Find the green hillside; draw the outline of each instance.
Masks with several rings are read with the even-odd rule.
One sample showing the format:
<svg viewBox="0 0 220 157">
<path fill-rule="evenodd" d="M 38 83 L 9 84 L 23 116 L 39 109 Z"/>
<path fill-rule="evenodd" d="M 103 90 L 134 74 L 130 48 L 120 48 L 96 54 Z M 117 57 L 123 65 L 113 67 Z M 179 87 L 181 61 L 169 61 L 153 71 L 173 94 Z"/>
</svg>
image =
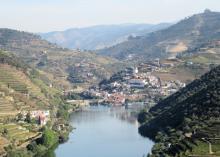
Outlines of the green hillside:
<svg viewBox="0 0 220 157">
<path fill-rule="evenodd" d="M 15 115 L 23 110 L 46 109 L 50 108 L 51 102 L 58 96 L 56 95 L 61 95 L 61 91 L 52 87 L 48 86 L 53 83 L 49 79 L 45 79 L 47 76 L 42 75 L 36 70 L 30 67 L 21 61 L 13 55 L 6 52 L 0 51 L 0 107 L 0 116 L 4 117 L 4 119 L 6 115 L 12 116 L 10 115 Z M 52 104 L 55 105 L 57 104 Z"/>
<path fill-rule="evenodd" d="M 0 29 L 0 49 L 10 52 L 19 57 L 28 64 L 34 67 L 39 69 L 52 80 L 57 87 L 64 89 L 70 89 L 74 86 L 78 85 L 85 86 L 89 86 L 92 84 L 97 83 L 104 78 L 111 76 L 115 72 L 119 70 L 124 67 L 124 63 L 119 62 L 118 60 L 107 57 L 103 57 L 91 52 L 82 52 L 78 50 L 70 50 L 61 48 L 42 39 L 38 36 L 31 33 L 24 32 L 8 29 Z M 79 85 L 78 79 L 81 81 Z"/>
<path fill-rule="evenodd" d="M 207 141 L 211 142 L 213 146 L 213 155 L 219 155 L 220 147 L 220 141 L 218 140 L 220 136 L 219 130 L 220 126 L 220 66 L 218 66 L 202 76 L 201 78 L 194 81 L 176 93 L 158 103 L 156 106 L 151 108 L 148 112 L 144 111 L 139 114 L 139 120 L 142 124 L 138 131 L 143 135 L 151 138 L 156 141 L 156 143 L 152 151 L 153 152 L 153 156 L 157 156 L 158 154 L 162 154 L 162 156 L 176 156 L 195 155 L 210 155 Z"/>
<path fill-rule="evenodd" d="M 68 104 L 66 104 L 62 98 L 62 91 L 58 88 L 53 87 L 53 81 L 45 75 L 40 71 L 31 67 L 18 58 L 14 55 L 8 52 L 0 51 L 0 156 L 4 156 L 8 155 L 14 151 L 21 150 L 24 155 L 27 151 L 26 146 L 35 140 L 42 137 L 42 127 L 36 119 L 32 117 L 28 118 L 27 113 L 34 111 L 49 111 L 49 125 L 54 126 L 58 125 L 57 119 L 62 120 L 68 117 Z M 57 131 L 57 135 L 58 137 L 61 133 Z M 32 154 L 28 156 L 34 156 L 33 151 Z"/>
</svg>

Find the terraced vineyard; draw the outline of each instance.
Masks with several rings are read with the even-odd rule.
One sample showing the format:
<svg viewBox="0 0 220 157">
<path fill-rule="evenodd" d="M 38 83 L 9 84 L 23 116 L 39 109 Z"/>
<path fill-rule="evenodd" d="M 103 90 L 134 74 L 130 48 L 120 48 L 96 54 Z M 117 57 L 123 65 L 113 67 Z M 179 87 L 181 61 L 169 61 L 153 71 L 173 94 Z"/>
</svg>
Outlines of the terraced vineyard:
<svg viewBox="0 0 220 157">
<path fill-rule="evenodd" d="M 40 97 L 44 97 L 42 93 L 41 94 L 41 89 L 32 83 L 28 77 L 21 71 L 8 65 L 2 65 L 4 64 L 0 65 L 0 83 L 7 85 L 10 89 L 11 88 L 20 93 L 27 94 L 27 93 L 35 95 L 38 95 Z"/>
<path fill-rule="evenodd" d="M 7 139 L 11 141 L 14 141 L 17 146 L 19 146 L 28 141 L 28 139 L 30 139 L 38 136 L 40 134 L 38 133 L 32 132 L 27 129 L 24 127 L 20 125 L 16 124 L 12 124 L 14 123 L 10 124 L 0 124 L 0 132 L 2 132 Z M 5 131 L 6 129 L 7 131 L 7 132 Z M 7 133 L 4 133 L 5 132 Z"/>
<path fill-rule="evenodd" d="M 7 85 L 10 88 L 14 89 L 15 91 L 23 93 L 27 93 L 28 92 L 27 87 L 25 84 L 18 80 L 20 79 L 18 79 L 19 77 L 18 75 L 17 78 L 13 76 L 13 74 L 8 71 L 4 68 L 5 66 L 4 67 L 0 67 L 0 83 L 3 84 Z"/>
<path fill-rule="evenodd" d="M 206 128 L 199 131 L 199 133 L 203 135 L 204 136 L 211 138 L 219 137 L 220 139 L 220 121 L 213 121 L 215 122 L 211 122 L 210 125 L 211 126 L 206 127 Z"/>
<path fill-rule="evenodd" d="M 4 137 L 0 137 L 0 156 L 5 156 L 6 152 L 4 148 L 5 147 L 9 145 L 9 141 L 5 138 Z"/>
<path fill-rule="evenodd" d="M 45 107 L 49 105 L 49 101 L 48 100 L 42 92 L 42 89 L 38 86 L 39 82 L 38 80 L 37 84 L 38 82 L 37 86 L 24 72 L 9 65 L 1 64 L 0 65 L 0 90 L 3 94 L 0 98 L 0 116 L 3 115 L 14 115 L 18 113 L 18 111 L 23 110 L 30 110 L 30 108 L 37 108 L 36 103 L 41 104 Z M 5 99 L 8 98 L 9 100 Z"/>
<path fill-rule="evenodd" d="M 18 113 L 18 111 L 15 104 L 14 99 L 12 95 L 9 95 L 10 90 L 9 92 L 9 90 L 5 90 L 8 88 L 2 88 L 2 84 L 0 87 L 1 94 L 0 99 L 0 120 L 4 120 L 11 116 L 15 117 L 14 116 Z"/>
<path fill-rule="evenodd" d="M 29 111 L 44 110 L 51 110 L 51 108 L 59 105 L 62 103 L 64 103 L 61 97 L 61 90 L 53 87 L 53 81 L 45 75 L 38 70 L 31 67 L 27 65 L 14 56 L 9 54 L 5 52 L 0 51 L 0 156 L 11 156 L 11 154 L 15 149 L 21 151 L 26 150 L 27 145 L 39 138 L 41 138 L 42 134 L 40 129 L 42 126 L 35 121 L 33 117 L 27 120 L 27 116 L 23 113 L 29 113 Z M 7 147 L 7 149 L 4 148 Z"/>
<path fill-rule="evenodd" d="M 6 111 L 4 112 L 16 110 L 15 108 L 10 101 L 5 100 L 7 99 L 1 98 L 0 99 L 0 111 Z"/>
</svg>

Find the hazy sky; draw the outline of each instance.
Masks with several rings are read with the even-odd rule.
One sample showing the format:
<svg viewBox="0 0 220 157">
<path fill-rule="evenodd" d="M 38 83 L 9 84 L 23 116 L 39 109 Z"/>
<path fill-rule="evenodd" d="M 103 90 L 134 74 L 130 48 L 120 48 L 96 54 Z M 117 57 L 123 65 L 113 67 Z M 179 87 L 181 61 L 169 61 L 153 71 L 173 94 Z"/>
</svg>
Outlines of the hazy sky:
<svg viewBox="0 0 220 157">
<path fill-rule="evenodd" d="M 137 23 L 150 23 L 171 22 L 179 20 L 187 16 L 197 13 L 202 12 L 207 8 L 208 8 L 214 11 L 220 11 L 220 0 L 0 0 L 0 28 L 10 28 L 28 31 L 31 32 L 43 32 L 57 30 L 62 30 L 73 27 L 82 27 L 94 25 L 105 24 Z"/>
</svg>

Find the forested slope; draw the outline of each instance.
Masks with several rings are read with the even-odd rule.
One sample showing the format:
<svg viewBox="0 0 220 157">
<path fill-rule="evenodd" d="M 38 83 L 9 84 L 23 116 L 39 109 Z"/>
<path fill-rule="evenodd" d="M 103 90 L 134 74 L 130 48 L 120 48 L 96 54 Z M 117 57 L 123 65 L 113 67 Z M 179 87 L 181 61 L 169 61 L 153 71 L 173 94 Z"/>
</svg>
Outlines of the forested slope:
<svg viewBox="0 0 220 157">
<path fill-rule="evenodd" d="M 220 65 L 207 73 L 200 78 L 194 81 L 181 90 L 162 101 L 152 108 L 147 112 L 142 111 L 139 115 L 139 120 L 143 125 L 138 129 L 142 135 L 147 136 L 151 138 L 160 143 L 160 146 L 156 145 L 159 148 L 154 151 L 155 154 L 160 153 L 170 154 L 174 155 L 192 149 L 197 140 L 201 140 L 203 138 L 213 138 L 220 137 L 219 129 L 220 125 Z"/>
</svg>

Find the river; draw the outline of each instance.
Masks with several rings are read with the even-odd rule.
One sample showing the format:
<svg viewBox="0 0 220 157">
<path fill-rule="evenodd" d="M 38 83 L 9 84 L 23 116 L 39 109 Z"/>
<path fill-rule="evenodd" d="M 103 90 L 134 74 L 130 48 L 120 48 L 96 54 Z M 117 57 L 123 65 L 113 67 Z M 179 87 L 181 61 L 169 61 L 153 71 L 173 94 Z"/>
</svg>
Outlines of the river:
<svg viewBox="0 0 220 157">
<path fill-rule="evenodd" d="M 132 112 L 124 109 L 125 108 L 113 108 L 98 106 L 100 107 L 89 107 L 83 111 L 78 112 L 71 114 L 71 125 L 76 128 L 70 134 L 69 139 L 66 143 L 59 145 L 55 151 L 55 156 L 58 157 L 141 157 L 145 156 L 150 152 L 153 145 L 153 142 L 148 139 L 141 136 L 138 132 L 138 124 L 135 116 L 132 116 Z"/>
</svg>

